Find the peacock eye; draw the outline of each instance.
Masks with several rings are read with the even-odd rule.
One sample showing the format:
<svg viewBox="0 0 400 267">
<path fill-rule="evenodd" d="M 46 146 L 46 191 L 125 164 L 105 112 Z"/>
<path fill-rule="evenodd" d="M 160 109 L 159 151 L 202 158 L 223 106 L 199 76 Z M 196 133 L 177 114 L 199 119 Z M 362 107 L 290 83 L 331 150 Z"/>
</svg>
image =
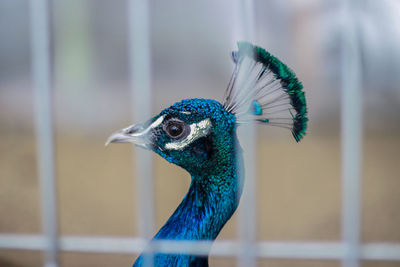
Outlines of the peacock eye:
<svg viewBox="0 0 400 267">
<path fill-rule="evenodd" d="M 188 135 L 189 129 L 188 125 L 182 121 L 174 119 L 173 120 L 169 120 L 164 126 L 164 130 L 171 138 L 176 139 L 180 139 L 185 137 Z"/>
</svg>

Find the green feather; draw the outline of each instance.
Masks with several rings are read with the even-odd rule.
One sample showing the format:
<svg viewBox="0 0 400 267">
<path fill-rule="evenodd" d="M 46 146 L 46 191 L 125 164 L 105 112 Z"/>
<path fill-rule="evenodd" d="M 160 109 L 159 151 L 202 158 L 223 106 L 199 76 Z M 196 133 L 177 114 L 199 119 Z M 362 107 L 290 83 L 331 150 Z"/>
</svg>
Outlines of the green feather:
<svg viewBox="0 0 400 267">
<path fill-rule="evenodd" d="M 301 140 L 306 133 L 308 120 L 305 95 L 303 91 L 302 92 L 303 87 L 301 83 L 297 78 L 295 74 L 292 70 L 279 60 L 264 49 L 247 42 L 238 42 L 239 54 L 239 58 L 244 55 L 246 55 L 263 64 L 266 68 L 270 69 L 281 82 L 281 84 L 287 94 L 290 96 L 291 104 L 297 113 L 293 118 L 293 123 L 292 134 L 297 142 Z"/>
</svg>

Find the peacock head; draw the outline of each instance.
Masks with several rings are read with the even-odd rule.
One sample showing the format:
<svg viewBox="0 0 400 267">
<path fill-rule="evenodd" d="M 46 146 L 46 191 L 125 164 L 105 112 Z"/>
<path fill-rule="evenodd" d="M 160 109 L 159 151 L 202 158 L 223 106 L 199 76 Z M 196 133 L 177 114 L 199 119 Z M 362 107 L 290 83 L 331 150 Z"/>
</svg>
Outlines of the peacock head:
<svg viewBox="0 0 400 267">
<path fill-rule="evenodd" d="M 150 149 L 157 153 L 168 161 L 182 167 L 193 175 L 201 174 L 205 169 L 210 173 L 221 171 L 220 166 L 226 164 L 230 157 L 228 155 L 234 152 L 236 126 L 235 115 L 226 111 L 222 104 L 214 100 L 204 99 L 188 99 L 177 103 L 163 110 L 161 113 L 144 123 L 132 125 L 121 130 L 111 136 L 106 143 L 115 142 L 129 142 L 146 149 Z"/>
<path fill-rule="evenodd" d="M 129 142 L 147 149 L 151 149 L 170 162 L 179 165 L 193 175 L 200 174 L 206 172 L 213 174 L 218 171 L 223 171 L 226 166 L 230 166 L 235 159 L 235 152 L 237 147 L 236 136 L 236 125 L 253 122 L 290 129 L 296 141 L 300 141 L 305 134 L 308 122 L 305 96 L 300 83 L 293 72 L 283 63 L 262 48 L 245 42 L 238 42 L 239 50 L 232 52 L 232 58 L 235 64 L 234 70 L 226 91 L 223 105 L 215 100 L 199 99 L 188 99 L 174 104 L 143 124 L 135 124 L 119 131 L 111 136 L 107 142 Z"/>
</svg>

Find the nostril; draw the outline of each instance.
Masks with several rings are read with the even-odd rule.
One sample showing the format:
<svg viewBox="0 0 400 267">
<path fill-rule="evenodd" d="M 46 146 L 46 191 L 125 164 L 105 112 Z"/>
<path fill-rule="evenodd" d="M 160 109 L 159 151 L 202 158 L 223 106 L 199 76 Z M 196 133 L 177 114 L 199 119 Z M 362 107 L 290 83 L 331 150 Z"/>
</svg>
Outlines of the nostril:
<svg viewBox="0 0 400 267">
<path fill-rule="evenodd" d="M 140 124 L 137 124 L 133 125 L 131 127 L 127 128 L 126 132 L 127 134 L 131 134 L 141 131 L 139 130 L 143 130 L 143 126 Z"/>
</svg>

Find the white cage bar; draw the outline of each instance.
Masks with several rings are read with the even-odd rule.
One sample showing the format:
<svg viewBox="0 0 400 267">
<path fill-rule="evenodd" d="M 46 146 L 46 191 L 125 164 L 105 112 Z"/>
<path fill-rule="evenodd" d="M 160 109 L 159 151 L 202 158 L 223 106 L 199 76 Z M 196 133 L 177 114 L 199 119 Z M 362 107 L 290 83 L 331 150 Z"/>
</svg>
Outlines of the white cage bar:
<svg viewBox="0 0 400 267">
<path fill-rule="evenodd" d="M 254 254 L 256 258 L 273 259 L 301 259 L 324 260 L 343 260 L 347 258 L 346 245 L 341 242 L 308 242 L 288 241 L 286 242 L 258 242 L 254 244 Z M 148 239 L 138 238 L 96 237 L 80 236 L 61 236 L 59 239 L 59 247 L 61 251 L 95 253 L 111 253 L 126 254 L 141 253 L 148 243 Z M 160 252 L 171 253 L 183 251 L 192 253 L 198 255 L 206 255 L 211 247 L 211 256 L 225 257 L 229 256 L 234 257 L 239 254 L 242 246 L 240 242 L 229 240 L 212 242 L 204 241 L 200 242 L 188 241 L 154 241 L 154 250 Z M 366 260 L 395 261 L 400 261 L 400 244 L 386 243 L 367 243 L 360 245 L 359 259 Z M 22 235 L 0 234 L 0 249 L 31 250 L 45 250 L 46 246 L 46 237 L 39 235 Z"/>
<path fill-rule="evenodd" d="M 238 178 L 244 180 L 244 185 L 243 192 L 238 210 L 238 232 L 240 248 L 237 252 L 238 262 L 238 266 L 242 266 L 251 267 L 256 266 L 255 243 L 256 239 L 256 209 L 257 205 L 256 200 L 256 183 L 257 179 L 256 166 L 256 135 L 255 123 L 250 122 L 244 127 L 239 127 L 238 132 L 238 137 L 244 152 L 244 177 Z M 254 20 L 254 5 L 253 0 L 241 1 L 243 0 L 237 0 L 233 2 L 234 6 L 234 25 L 232 34 L 233 36 L 233 44 L 241 40 L 255 41 Z M 237 166 L 242 166 L 239 161 Z M 237 153 L 241 153 L 238 149 Z"/>
<path fill-rule="evenodd" d="M 153 243 L 151 251 L 170 253 L 188 252 L 198 255 L 207 255 L 211 247 L 211 256 L 224 256 L 239 257 L 240 266 L 255 266 L 255 258 L 298 259 L 341 260 L 344 267 L 358 267 L 360 260 L 400 261 L 400 243 L 360 243 L 360 193 L 362 137 L 361 108 L 361 74 L 357 24 L 356 8 L 357 0 L 343 0 L 343 11 L 342 76 L 342 184 L 343 189 L 342 208 L 342 242 L 255 242 L 254 229 L 256 219 L 254 211 L 240 216 L 247 216 L 248 222 L 241 221 L 240 241 L 193 242 L 189 241 L 157 241 Z M 135 158 L 135 175 L 139 179 L 138 192 L 139 213 L 142 220 L 139 227 L 140 237 L 134 238 L 71 236 L 57 236 L 57 215 L 55 190 L 53 137 L 51 103 L 51 72 L 49 6 L 48 0 L 31 0 L 31 17 L 33 72 L 35 91 L 35 103 L 39 166 L 39 174 L 41 183 L 43 235 L 26 235 L 0 234 L 0 249 L 31 250 L 46 252 L 45 266 L 58 266 L 57 255 L 58 251 L 101 253 L 140 253 L 145 249 L 152 234 L 154 222 L 152 180 L 147 178 L 152 176 L 150 153 Z M 128 10 L 130 45 L 130 61 L 132 84 L 132 97 L 134 120 L 136 122 L 151 117 L 151 50 L 149 28 L 149 9 L 148 2 L 144 0 L 129 0 Z M 252 1 L 244 1 L 236 0 L 238 27 L 251 36 L 237 33 L 237 37 L 254 38 L 254 27 L 252 9 Z M 246 177 L 250 182 L 249 189 L 255 197 L 255 166 L 250 166 L 250 177 Z M 243 206 L 251 211 L 249 207 L 255 203 L 255 198 L 245 198 Z M 249 143 L 250 151 L 254 157 L 254 144 Z M 243 250 L 244 246 L 252 250 Z"/>
<path fill-rule="evenodd" d="M 58 261 L 57 206 L 56 201 L 54 149 L 52 99 L 52 86 L 51 53 L 50 22 L 51 6 L 49 1 L 45 0 L 32 0 L 30 5 L 31 45 L 35 108 L 35 118 L 36 138 L 38 146 L 38 174 L 40 183 L 41 197 L 42 226 L 45 236 L 44 240 L 45 262 L 45 267 L 58 267 Z"/>
<path fill-rule="evenodd" d="M 149 2 L 146 0 L 128 0 L 128 16 L 130 64 L 130 70 L 132 105 L 133 119 L 135 123 L 143 122 L 151 117 L 151 57 L 151 51 L 149 27 Z M 135 146 L 134 151 L 134 163 L 136 182 L 136 199 L 138 212 L 139 224 L 139 233 L 140 237 L 148 239 L 152 238 L 154 227 L 154 208 L 152 160 L 152 156 L 149 151 L 139 151 Z M 153 266 L 152 262 L 153 258 L 151 253 L 152 249 L 150 242 L 144 261 L 144 266 L 149 267 Z"/>
<path fill-rule="evenodd" d="M 357 21 L 358 15 L 358 0 L 343 0 L 342 43 L 342 86 L 341 90 L 342 102 L 341 116 L 342 162 L 342 239 L 345 246 L 345 256 L 342 261 L 342 267 L 356 267 L 360 266 L 359 260 L 360 256 L 360 251 L 361 203 L 360 184 L 361 178 L 362 122 L 361 113 L 362 105 L 361 82 L 361 62 L 358 39 Z"/>
</svg>

